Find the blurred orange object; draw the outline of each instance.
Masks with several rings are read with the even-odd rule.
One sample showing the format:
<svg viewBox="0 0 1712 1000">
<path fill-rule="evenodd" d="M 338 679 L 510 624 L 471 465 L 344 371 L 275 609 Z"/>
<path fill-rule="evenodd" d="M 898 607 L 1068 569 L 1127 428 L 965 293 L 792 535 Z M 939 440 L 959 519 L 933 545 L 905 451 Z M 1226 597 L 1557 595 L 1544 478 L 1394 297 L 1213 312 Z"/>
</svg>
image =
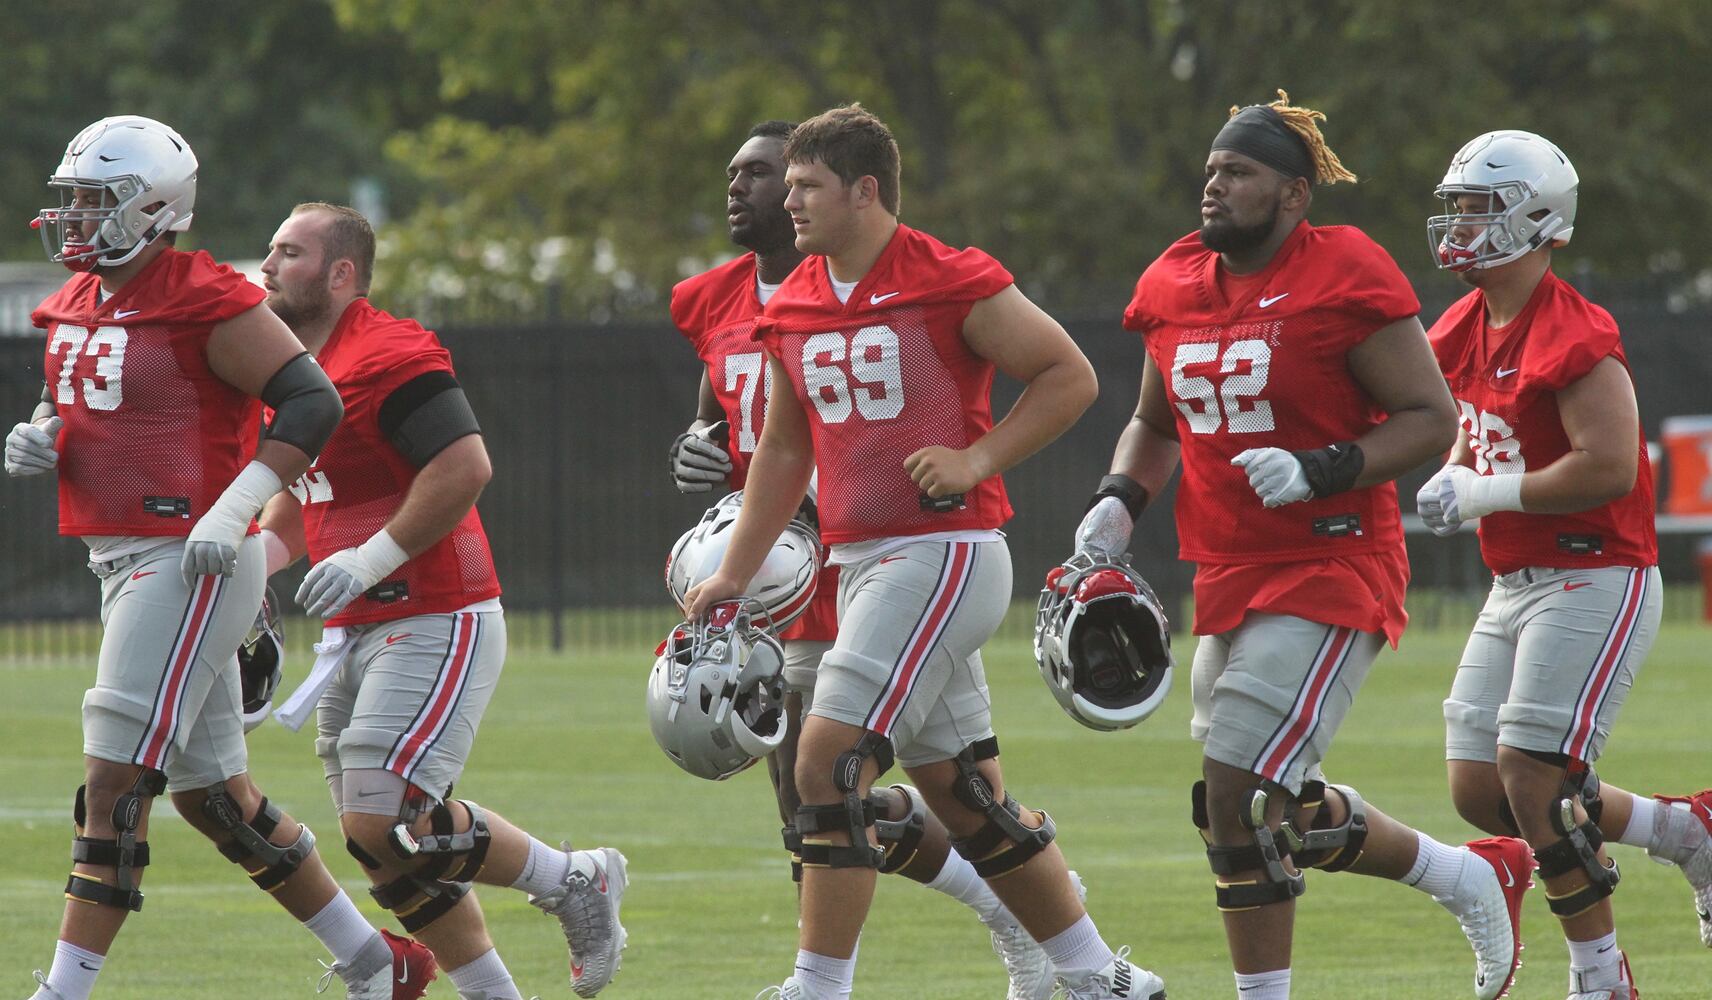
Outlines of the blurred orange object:
<svg viewBox="0 0 1712 1000">
<path fill-rule="evenodd" d="M 1668 417 L 1662 423 L 1660 437 L 1670 465 L 1670 490 L 1664 502 L 1664 510 L 1670 514 L 1712 514 L 1712 415 Z"/>
</svg>

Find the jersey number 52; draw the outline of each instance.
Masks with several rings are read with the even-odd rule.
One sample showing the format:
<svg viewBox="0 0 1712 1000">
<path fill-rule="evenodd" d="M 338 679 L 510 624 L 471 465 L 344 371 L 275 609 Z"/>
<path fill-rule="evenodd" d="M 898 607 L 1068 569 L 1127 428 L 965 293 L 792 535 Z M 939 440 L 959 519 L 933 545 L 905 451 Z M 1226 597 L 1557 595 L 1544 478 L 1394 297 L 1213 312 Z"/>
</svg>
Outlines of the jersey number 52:
<svg viewBox="0 0 1712 1000">
<path fill-rule="evenodd" d="M 1217 342 L 1193 342 L 1178 345 L 1170 372 L 1170 386 L 1176 405 L 1194 434 L 1211 434 L 1228 425 L 1230 433 L 1250 433 L 1274 430 L 1275 422 L 1270 402 L 1259 397 L 1266 387 L 1270 372 L 1271 348 L 1263 339 L 1234 340 L 1223 348 L 1222 356 Z M 1216 386 L 1211 378 L 1185 371 L 1191 366 L 1203 371 L 1216 362 L 1220 383 Z M 1246 361 L 1246 371 L 1239 371 Z"/>
</svg>

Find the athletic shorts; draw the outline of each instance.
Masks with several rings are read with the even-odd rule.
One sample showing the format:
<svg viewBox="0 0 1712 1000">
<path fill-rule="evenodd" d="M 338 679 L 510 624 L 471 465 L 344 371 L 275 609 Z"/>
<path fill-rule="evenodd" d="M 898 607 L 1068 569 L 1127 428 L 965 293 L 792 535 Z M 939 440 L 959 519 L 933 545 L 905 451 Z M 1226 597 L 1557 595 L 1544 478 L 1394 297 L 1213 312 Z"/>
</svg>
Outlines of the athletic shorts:
<svg viewBox="0 0 1712 1000">
<path fill-rule="evenodd" d="M 348 655 L 319 702 L 316 749 L 331 787 L 338 789 L 343 771 L 368 768 L 390 770 L 438 801 L 446 796 L 466 765 L 477 729 L 502 672 L 507 642 L 503 611 L 431 614 L 347 627 Z"/>
<path fill-rule="evenodd" d="M 1497 577 L 1468 641 L 1445 705 L 1447 759 L 1496 762 L 1498 744 L 1592 762 L 1600 756 L 1614 721 L 1657 634 L 1662 611 L 1662 583 L 1658 568 L 1603 567 L 1588 569 L 1524 569 Z"/>
<path fill-rule="evenodd" d="M 204 576 L 187 586 L 180 573 L 184 538 L 163 538 L 158 546 L 108 562 L 89 564 L 102 583 L 102 635 L 95 686 L 86 692 L 82 706 L 84 754 L 103 760 L 140 765 L 166 773 L 170 791 L 199 790 L 244 772 L 247 767 L 236 651 L 258 617 L 264 584 L 265 556 L 258 536 L 251 536 L 241 545 L 233 577 Z"/>
<path fill-rule="evenodd" d="M 1324 624 L 1290 616 L 1250 612 L 1236 629 L 1199 638 L 1191 673 L 1193 709 L 1191 736 L 1204 744 L 1205 757 L 1256 774 L 1297 794 L 1305 780 L 1319 777 L 1319 765 L 1386 639 L 1382 633 Z"/>
<path fill-rule="evenodd" d="M 833 646 L 832 642 L 806 639 L 790 639 L 783 642 L 785 656 L 783 678 L 788 690 L 803 695 L 806 704 L 811 701 L 819 666 L 823 657 Z"/>
<path fill-rule="evenodd" d="M 877 732 L 891 740 L 897 762 L 908 768 L 951 759 L 973 742 L 992 736 L 990 702 L 979 650 L 1003 619 L 1011 594 L 1012 571 L 1007 544 L 999 539 L 987 541 L 922 541 L 888 551 L 875 558 L 843 567 L 840 576 L 838 635 L 831 649 L 822 657 L 810 714 Z"/>
</svg>

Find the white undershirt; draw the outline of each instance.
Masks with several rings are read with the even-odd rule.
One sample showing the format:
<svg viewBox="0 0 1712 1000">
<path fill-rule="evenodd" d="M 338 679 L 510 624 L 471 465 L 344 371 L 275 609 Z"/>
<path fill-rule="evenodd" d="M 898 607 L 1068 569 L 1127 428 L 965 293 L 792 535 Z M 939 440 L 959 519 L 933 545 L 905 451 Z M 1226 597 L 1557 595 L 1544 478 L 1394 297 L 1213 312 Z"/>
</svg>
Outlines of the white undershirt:
<svg viewBox="0 0 1712 1000">
<path fill-rule="evenodd" d="M 765 306 L 782 285 L 782 283 L 769 284 L 761 280 L 758 273 L 756 282 L 757 288 L 757 296 L 761 304 Z"/>
<path fill-rule="evenodd" d="M 847 303 L 850 297 L 860 280 L 853 282 L 842 282 L 832 274 L 829 261 L 827 267 L 827 276 L 834 291 L 841 303 Z"/>
</svg>

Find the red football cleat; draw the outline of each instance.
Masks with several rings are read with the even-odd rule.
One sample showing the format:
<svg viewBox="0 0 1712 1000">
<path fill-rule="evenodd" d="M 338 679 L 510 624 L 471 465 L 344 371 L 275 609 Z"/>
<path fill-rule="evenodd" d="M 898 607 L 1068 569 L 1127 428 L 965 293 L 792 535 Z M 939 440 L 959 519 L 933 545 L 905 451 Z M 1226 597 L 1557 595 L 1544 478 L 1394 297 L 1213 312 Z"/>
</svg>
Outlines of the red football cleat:
<svg viewBox="0 0 1712 1000">
<path fill-rule="evenodd" d="M 1508 969 L 1486 967 L 1483 962 L 1477 967 L 1476 996 L 1486 1000 L 1504 995 L 1511 985 L 1520 962 L 1522 943 L 1520 928 L 1521 903 L 1525 892 L 1534 885 L 1531 876 L 1537 865 L 1530 847 L 1524 840 L 1511 837 L 1493 837 L 1473 841 L 1464 846 L 1492 867 L 1503 895 L 1512 937 L 1512 954 Z"/>
<path fill-rule="evenodd" d="M 428 984 L 435 978 L 437 963 L 431 951 L 415 939 L 396 935 L 383 928 L 380 932 L 393 954 L 393 983 L 392 1000 L 417 1000 L 425 994 Z"/>
</svg>

